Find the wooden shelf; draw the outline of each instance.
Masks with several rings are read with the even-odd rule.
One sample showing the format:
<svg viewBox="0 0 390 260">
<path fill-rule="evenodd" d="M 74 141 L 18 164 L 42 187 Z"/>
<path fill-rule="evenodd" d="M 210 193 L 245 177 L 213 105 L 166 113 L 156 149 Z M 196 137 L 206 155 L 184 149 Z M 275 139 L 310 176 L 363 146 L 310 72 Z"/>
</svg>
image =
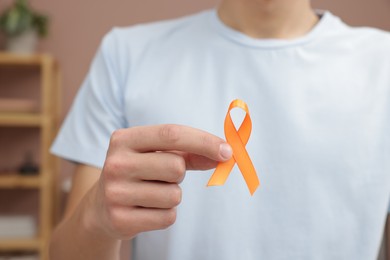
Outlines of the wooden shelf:
<svg viewBox="0 0 390 260">
<path fill-rule="evenodd" d="M 0 188 L 36 188 L 40 187 L 41 181 L 39 175 L 35 176 L 26 176 L 14 174 L 9 174 L 11 175 L 0 176 Z"/>
<path fill-rule="evenodd" d="M 0 52 L 0 65 L 10 66 L 11 65 L 25 65 L 32 66 L 41 65 L 44 59 L 51 59 L 51 56 L 44 54 L 16 54 L 4 52 Z"/>
<path fill-rule="evenodd" d="M 28 250 L 35 251 L 39 251 L 41 245 L 41 241 L 39 238 L 23 239 L 10 239 L 0 238 L 0 251 L 13 251 L 24 250 L 22 251 Z"/>
<path fill-rule="evenodd" d="M 58 160 L 49 153 L 50 147 L 55 135 L 58 125 L 59 118 L 60 96 L 60 73 L 58 64 L 51 55 L 45 54 L 22 55 L 0 52 L 0 69 L 6 69 L 11 66 L 13 70 L 25 66 L 30 66 L 38 68 L 37 76 L 40 80 L 39 107 L 35 110 L 21 109 L 21 104 L 19 107 L 13 102 L 16 109 L 10 108 L 3 104 L 3 109 L 0 113 L 0 127 L 30 127 L 39 128 L 40 134 L 36 140 L 39 140 L 40 172 L 38 176 L 25 176 L 14 173 L 5 175 L 0 173 L 0 189 L 35 189 L 39 190 L 39 201 L 37 209 L 39 215 L 38 230 L 39 238 L 25 239 L 21 238 L 17 238 L 9 240 L 0 238 L 0 252 L 19 251 L 36 251 L 40 256 L 42 260 L 47 260 L 46 251 L 52 230 L 54 221 L 58 196 L 56 190 L 56 178 L 58 171 Z M 11 199 L 8 203 L 12 203 Z"/>
<path fill-rule="evenodd" d="M 0 111 L 0 126 L 14 126 L 27 127 L 40 126 L 42 122 L 42 117 L 40 114 L 28 113 L 12 113 L 6 112 L 8 113 L 1 113 Z"/>
</svg>

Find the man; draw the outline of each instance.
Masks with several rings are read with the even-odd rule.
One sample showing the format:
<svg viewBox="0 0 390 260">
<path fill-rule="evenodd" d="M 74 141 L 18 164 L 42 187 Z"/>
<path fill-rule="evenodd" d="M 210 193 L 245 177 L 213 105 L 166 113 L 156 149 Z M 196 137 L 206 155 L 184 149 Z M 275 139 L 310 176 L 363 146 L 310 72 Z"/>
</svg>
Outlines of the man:
<svg viewBox="0 0 390 260">
<path fill-rule="evenodd" d="M 78 163 L 64 220 L 55 231 L 50 248 L 52 259 L 119 259 L 121 244 L 133 239 L 133 259 L 201 260 L 273 259 L 375 259 L 379 247 L 389 200 L 390 171 L 390 35 L 373 29 L 350 28 L 328 12 L 313 12 L 309 0 L 223 0 L 218 9 L 175 20 L 113 30 L 104 40 L 83 86 L 53 148 L 54 153 Z M 252 198 L 237 167 L 233 170 L 225 186 L 205 188 L 206 183 L 218 161 L 227 161 L 232 155 L 232 149 L 223 139 L 223 122 L 229 102 L 239 97 L 248 103 L 252 118 L 253 130 L 246 147 L 257 170 L 262 184 Z"/>
</svg>

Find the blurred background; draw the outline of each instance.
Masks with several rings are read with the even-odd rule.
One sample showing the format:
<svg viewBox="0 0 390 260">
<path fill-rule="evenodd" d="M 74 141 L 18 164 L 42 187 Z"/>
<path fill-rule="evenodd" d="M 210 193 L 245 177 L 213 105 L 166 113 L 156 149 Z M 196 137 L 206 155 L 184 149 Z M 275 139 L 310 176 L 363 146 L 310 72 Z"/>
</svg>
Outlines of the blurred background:
<svg viewBox="0 0 390 260">
<path fill-rule="evenodd" d="M 48 0 L 29 0 L 30 4 L 35 8 L 50 16 L 50 31 L 48 37 L 40 42 L 39 51 L 47 52 L 53 55 L 60 63 L 63 76 L 62 113 L 66 113 L 87 71 L 92 58 L 103 36 L 114 26 L 126 26 L 139 23 L 172 18 L 188 14 L 216 6 L 218 2 L 217 0 L 199 0 L 195 1 L 185 0 L 172 0 L 158 1 L 152 0 L 134 1 L 112 0 L 108 1 L 98 0 L 85 0 L 81 1 L 71 0 L 64 1 Z M 373 26 L 390 31 L 390 0 L 312 0 L 312 5 L 316 8 L 329 10 L 340 17 L 349 24 L 359 26 Z M 13 0 L 0 0 L 0 11 L 4 9 L 11 4 Z M 5 44 L 3 40 L 0 44 Z"/>
<path fill-rule="evenodd" d="M 141 1 L 99 0 L 68 1 L 48 0 L 29 0 L 28 3 L 31 8 L 47 17 L 48 33 L 46 37 L 39 39 L 35 53 L 39 54 L 36 60 L 20 60 L 14 55 L 9 56 L 6 50 L 6 33 L 0 35 L 0 259 L 42 259 L 35 254 L 44 248 L 44 234 L 50 232 L 50 225 L 45 229 L 41 229 L 42 221 L 56 222 L 61 214 L 63 208 L 62 203 L 69 185 L 68 179 L 72 171 L 72 164 L 63 161 L 59 163 L 44 152 L 55 131 L 48 133 L 48 139 L 42 135 L 46 128 L 40 123 L 33 124 L 28 118 L 15 124 L 16 117 L 8 114 L 1 116 L 2 104 L 9 113 L 10 108 L 49 115 L 53 118 L 53 129 L 61 122 L 68 111 L 77 92 L 87 72 L 91 61 L 103 36 L 114 26 L 127 26 L 135 24 L 177 17 L 214 7 L 218 4 L 218 0 L 169 0 L 161 1 L 145 0 Z M 313 8 L 330 10 L 352 26 L 371 26 L 390 31 L 390 0 L 312 0 Z M 25 230 L 30 230 L 25 234 L 18 235 L 13 234 L 12 243 L 7 243 L 9 234 L 1 229 L 13 221 L 16 226 L 26 226 Z M 55 184 L 46 186 L 41 178 L 33 179 L 34 174 L 39 175 L 52 174 L 54 178 L 47 180 Z M 10 172 L 21 174 L 23 166 L 27 169 L 27 178 L 15 180 L 10 178 Z M 0 0 L 0 14 L 13 4 L 15 0 Z M 42 89 L 44 84 L 55 85 L 59 92 L 54 91 L 43 94 Z M 53 194 L 53 200 L 45 202 L 45 198 L 49 194 Z M 42 210 L 44 203 L 53 204 Z M 26 102 L 29 98 L 35 100 L 34 104 Z M 52 169 L 44 174 L 42 169 Z M 15 105 L 17 101 L 21 102 L 19 106 Z M 33 218 L 22 218 L 30 215 Z M 39 55 L 45 53 L 48 57 Z M 23 235 L 30 239 L 23 239 Z M 27 255 L 22 252 L 29 251 Z"/>
</svg>

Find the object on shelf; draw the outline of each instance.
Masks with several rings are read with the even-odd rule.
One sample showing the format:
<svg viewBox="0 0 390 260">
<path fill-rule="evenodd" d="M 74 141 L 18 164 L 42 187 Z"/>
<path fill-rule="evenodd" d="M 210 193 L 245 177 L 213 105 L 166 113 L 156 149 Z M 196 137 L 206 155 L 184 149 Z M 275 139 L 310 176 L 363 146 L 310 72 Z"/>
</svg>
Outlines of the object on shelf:
<svg viewBox="0 0 390 260">
<path fill-rule="evenodd" d="M 0 15 L 0 30 L 6 35 L 7 49 L 8 51 L 21 54 L 29 54 L 35 52 L 36 46 L 38 41 L 38 37 L 43 37 L 47 35 L 48 31 L 48 16 L 42 14 L 35 11 L 29 4 L 28 0 L 15 0 L 13 4 Z"/>
<path fill-rule="evenodd" d="M 2 239 L 11 239 L 24 238 L 22 239 L 29 238 L 34 238 L 37 233 L 35 221 L 33 216 L 25 215 L 8 215 L 6 216 L 0 216 L 0 243 Z"/>
<path fill-rule="evenodd" d="M 38 105 L 36 101 L 35 100 L 25 99 L 2 98 L 0 98 L 0 99 L 0 112 L 29 112 L 29 113 L 38 111 Z"/>
<path fill-rule="evenodd" d="M 19 168 L 18 172 L 22 175 L 35 175 L 39 173 L 39 167 L 34 163 L 33 156 L 31 152 L 27 152 L 25 156 L 24 160 L 22 164 Z"/>
<path fill-rule="evenodd" d="M 37 260 L 40 258 L 34 253 L 27 254 L 25 253 L 14 253 L 10 254 L 0 254 L 0 260 Z"/>
<path fill-rule="evenodd" d="M 29 30 L 24 32 L 18 35 L 14 36 L 8 36 L 7 41 L 6 50 L 9 52 L 21 54 L 29 54 L 34 53 L 37 47 L 38 41 L 38 35 L 36 31 L 31 29 Z"/>
</svg>

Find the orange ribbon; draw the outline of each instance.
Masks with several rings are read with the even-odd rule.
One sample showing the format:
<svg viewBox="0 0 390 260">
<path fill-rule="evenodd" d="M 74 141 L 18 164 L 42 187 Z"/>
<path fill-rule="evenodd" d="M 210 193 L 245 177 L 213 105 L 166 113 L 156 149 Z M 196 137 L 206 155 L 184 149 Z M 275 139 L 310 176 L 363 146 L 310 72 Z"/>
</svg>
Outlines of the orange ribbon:
<svg viewBox="0 0 390 260">
<path fill-rule="evenodd" d="M 210 179 L 207 186 L 216 186 L 223 185 L 227 179 L 236 162 L 244 178 L 250 192 L 253 195 L 260 183 L 254 167 L 248 153 L 245 148 L 251 134 L 252 124 L 247 104 L 241 100 L 237 99 L 232 101 L 230 105 L 225 119 L 224 126 L 225 136 L 233 151 L 233 155 L 231 159 L 225 162 L 220 162 Z M 230 115 L 230 111 L 235 107 L 243 109 L 246 113 L 245 117 L 238 131 L 236 129 Z"/>
</svg>

